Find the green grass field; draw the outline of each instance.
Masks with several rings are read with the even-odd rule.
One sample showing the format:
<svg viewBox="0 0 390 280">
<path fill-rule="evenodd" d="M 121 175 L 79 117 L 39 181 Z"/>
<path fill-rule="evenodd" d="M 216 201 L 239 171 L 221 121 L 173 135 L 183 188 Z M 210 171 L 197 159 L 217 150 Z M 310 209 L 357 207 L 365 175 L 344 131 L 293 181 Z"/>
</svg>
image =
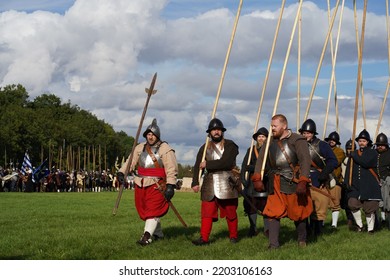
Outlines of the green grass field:
<svg viewBox="0 0 390 280">
<path fill-rule="evenodd" d="M 172 201 L 189 227 L 183 227 L 172 211 L 161 219 L 165 238 L 157 241 L 148 246 L 142 247 L 136 243 L 143 231 L 144 222 L 140 220 L 134 206 L 133 191 L 124 191 L 117 214 L 113 217 L 112 212 L 117 196 L 117 192 L 87 193 L 0 193 L 0 259 L 5 260 L 149 260 L 153 259 L 170 260 L 323 260 L 390 260 L 390 232 L 386 228 L 373 234 L 352 232 L 347 229 L 344 211 L 340 216 L 338 232 L 331 232 L 329 228 L 330 214 L 323 235 L 315 242 L 311 240 L 306 248 L 297 248 L 295 229 L 293 223 L 287 219 L 282 220 L 281 237 L 281 249 L 269 251 L 267 239 L 261 234 L 253 238 L 247 238 L 248 220 L 244 215 L 241 197 L 238 211 L 239 217 L 239 241 L 236 245 L 229 242 L 226 222 L 223 218 L 214 223 L 211 238 L 212 244 L 208 246 L 198 247 L 192 245 L 191 240 L 199 238 L 200 216 L 200 203 L 199 194 L 178 191 Z M 262 217 L 258 217 L 258 225 L 262 228 Z"/>
</svg>

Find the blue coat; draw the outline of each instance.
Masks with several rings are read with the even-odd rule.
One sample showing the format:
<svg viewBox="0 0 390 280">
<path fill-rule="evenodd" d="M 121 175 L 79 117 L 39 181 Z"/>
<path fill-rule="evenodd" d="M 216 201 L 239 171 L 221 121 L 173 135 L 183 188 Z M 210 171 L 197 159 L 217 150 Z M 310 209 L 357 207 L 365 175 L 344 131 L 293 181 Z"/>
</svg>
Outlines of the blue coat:
<svg viewBox="0 0 390 280">
<path fill-rule="evenodd" d="M 376 176 L 371 172 L 373 171 L 375 172 L 377 165 L 377 160 L 378 154 L 376 150 L 367 147 L 352 152 L 347 164 L 346 172 L 344 181 L 349 189 L 348 198 L 356 198 L 360 200 L 380 200 L 382 199 L 380 186 Z M 350 164 L 351 157 L 353 160 L 352 178 L 352 182 L 353 183 L 349 184 Z"/>
</svg>

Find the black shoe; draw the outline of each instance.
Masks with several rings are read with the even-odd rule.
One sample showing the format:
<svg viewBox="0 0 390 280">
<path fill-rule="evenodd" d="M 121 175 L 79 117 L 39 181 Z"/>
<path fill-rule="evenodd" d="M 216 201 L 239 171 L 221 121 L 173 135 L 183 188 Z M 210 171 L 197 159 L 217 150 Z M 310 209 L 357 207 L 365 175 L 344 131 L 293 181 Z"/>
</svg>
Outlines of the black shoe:
<svg viewBox="0 0 390 280">
<path fill-rule="evenodd" d="M 210 243 L 210 241 L 205 241 L 200 237 L 201 238 L 192 241 L 192 243 L 196 246 L 200 246 L 209 245 Z"/>
<path fill-rule="evenodd" d="M 370 235 L 373 235 L 374 234 L 374 230 L 372 230 L 368 231 L 369 236 Z"/>
<path fill-rule="evenodd" d="M 163 236 L 161 237 L 157 235 L 153 234 L 153 237 L 154 241 L 162 240 L 164 237 Z"/>
<path fill-rule="evenodd" d="M 250 229 L 247 234 L 247 237 L 251 238 L 258 235 L 258 231 Z"/>
<path fill-rule="evenodd" d="M 137 241 L 138 244 L 142 246 L 145 246 L 151 244 L 152 241 L 150 233 L 146 231 L 141 237 L 141 239 Z"/>
<path fill-rule="evenodd" d="M 236 238 L 230 238 L 230 243 L 234 244 L 238 243 L 238 239 Z"/>
</svg>

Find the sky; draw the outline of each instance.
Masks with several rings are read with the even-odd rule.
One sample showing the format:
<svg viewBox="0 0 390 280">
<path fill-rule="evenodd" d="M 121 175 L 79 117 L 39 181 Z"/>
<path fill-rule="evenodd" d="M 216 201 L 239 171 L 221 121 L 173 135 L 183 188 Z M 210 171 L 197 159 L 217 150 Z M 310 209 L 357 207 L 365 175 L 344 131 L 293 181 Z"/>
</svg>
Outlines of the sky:
<svg viewBox="0 0 390 280">
<path fill-rule="evenodd" d="M 43 93 L 51 93 L 88 111 L 112 126 L 117 131 L 123 131 L 135 138 L 147 97 L 145 91 L 150 85 L 153 74 L 157 73 L 156 94 L 151 97 L 141 132 L 156 118 L 161 131 L 161 139 L 168 142 L 175 151 L 179 163 L 193 165 L 200 146 L 206 141 L 208 124 L 212 116 L 221 119 L 226 129 L 225 138 L 233 140 L 241 150 L 236 162 L 239 166 L 252 141 L 252 134 L 261 126 L 269 127 L 273 112 L 285 114 L 289 121 L 289 127 L 295 131 L 302 125 L 305 115 L 315 121 L 319 138 L 323 138 L 336 129 L 340 134 L 343 148 L 346 141 L 366 127 L 374 142 L 379 122 L 379 131 L 390 135 L 389 113 L 385 89 L 389 79 L 389 58 L 386 1 L 368 1 L 363 43 L 359 47 L 362 51 L 361 67 L 362 91 L 357 90 L 359 62 L 356 38 L 362 36 L 363 0 L 356 0 L 356 18 L 352 0 L 339 1 L 333 0 L 303 1 L 301 24 L 292 37 L 299 1 L 286 0 L 274 51 L 272 47 L 282 6 L 282 0 L 247 1 L 175 0 L 58 0 L 54 1 L 34 0 L 0 1 L 0 87 L 12 84 L 23 84 L 32 100 Z M 330 20 L 338 4 L 330 41 L 325 45 Z M 338 111 L 334 102 L 334 87 L 337 91 Z M 333 69 L 331 49 L 336 62 Z M 335 82 L 331 88 L 332 72 Z M 382 106 L 385 110 L 380 121 Z M 235 25 L 235 38 L 231 36 Z M 357 91 L 361 97 L 355 101 Z M 299 48 L 298 33 L 301 38 Z"/>
</svg>

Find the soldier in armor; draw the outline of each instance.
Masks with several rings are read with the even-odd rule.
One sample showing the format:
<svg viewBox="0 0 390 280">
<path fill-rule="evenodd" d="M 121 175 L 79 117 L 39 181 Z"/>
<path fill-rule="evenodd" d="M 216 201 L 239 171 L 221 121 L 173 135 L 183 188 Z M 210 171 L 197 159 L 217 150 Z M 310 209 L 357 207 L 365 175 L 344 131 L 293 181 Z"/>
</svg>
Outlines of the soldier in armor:
<svg viewBox="0 0 390 280">
<path fill-rule="evenodd" d="M 329 186 L 329 190 L 330 194 L 334 197 L 335 200 L 329 199 L 329 206 L 332 212 L 332 220 L 331 227 L 335 229 L 337 228 L 339 214 L 341 209 L 341 197 L 342 191 L 341 184 L 343 181 L 341 169 L 341 166 L 346 156 L 344 150 L 338 146 L 342 144 L 340 142 L 340 135 L 335 131 L 330 133 L 328 137 L 324 139 L 328 143 L 336 157 L 338 163 L 336 167 L 333 172 L 334 178 L 334 184 L 330 183 Z"/>
<path fill-rule="evenodd" d="M 202 160 L 205 149 L 205 144 L 201 146 L 198 152 L 194 168 L 193 180 L 191 186 L 194 192 L 201 192 L 201 217 L 200 238 L 191 242 L 195 245 L 200 246 L 210 244 L 209 238 L 212 228 L 212 223 L 218 220 L 218 209 L 221 218 L 226 218 L 231 243 L 237 243 L 238 239 L 238 219 L 236 210 L 238 205 L 238 191 L 231 179 L 233 175 L 232 169 L 236 167 L 236 158 L 239 153 L 239 147 L 231 140 L 224 138 L 224 133 L 226 129 L 220 119 L 214 118 L 209 123 L 207 131 L 209 139 L 206 151 L 205 160 Z M 203 180 L 201 188 L 199 178 L 200 171 L 203 173 Z"/>
<path fill-rule="evenodd" d="M 261 127 L 252 137 L 256 142 L 252 149 L 252 153 L 251 158 L 248 165 L 248 160 L 250 153 L 251 148 L 248 148 L 247 152 L 243 160 L 241 168 L 241 180 L 243 184 L 246 197 L 251 201 L 249 202 L 244 198 L 243 203 L 245 213 L 248 217 L 250 227 L 247 236 L 250 237 L 256 236 L 258 232 L 256 224 L 257 220 L 257 213 L 259 209 L 262 212 L 265 206 L 268 194 L 268 192 L 264 191 L 258 192 L 254 189 L 252 181 L 250 179 L 253 174 L 255 165 L 261 148 L 266 141 L 269 133 L 265 127 Z M 264 233 L 267 237 L 268 233 L 268 229 L 267 220 L 263 215 L 264 227 Z M 265 185 L 267 183 L 264 181 Z"/>
<path fill-rule="evenodd" d="M 371 148 L 372 141 L 371 141 L 369 133 L 364 129 L 355 140 L 358 142 L 359 150 L 352 151 L 349 155 L 349 159 L 347 165 L 345 177 L 345 182 L 349 188 L 348 197 L 348 205 L 351 210 L 357 226 L 356 231 L 360 232 L 364 231 L 361 212 L 361 208 L 365 212 L 368 233 L 373 233 L 375 224 L 375 214 L 379 207 L 379 201 L 382 200 L 378 174 L 376 172 L 377 166 L 378 154 L 376 150 Z M 351 182 L 349 182 L 349 175 L 351 171 L 350 165 L 352 160 L 352 175 Z"/>
<path fill-rule="evenodd" d="M 377 168 L 377 172 L 380 179 L 381 185 L 382 202 L 381 203 L 381 220 L 387 224 L 387 228 L 390 229 L 390 152 L 388 140 L 387 136 L 383 132 L 377 135 L 375 146 L 378 153 Z"/>
<path fill-rule="evenodd" d="M 174 191 L 178 170 L 178 166 L 174 150 L 169 145 L 167 142 L 161 140 L 160 128 L 158 126 L 155 118 L 142 135 L 147 141 L 139 144 L 135 147 L 131 165 L 130 166 L 129 173 L 137 169 L 134 179 L 135 187 L 135 205 L 140 218 L 145 222 L 144 231 L 137 243 L 143 246 L 148 245 L 154 240 L 159 239 L 164 237 L 161 226 L 160 219 L 169 211 L 169 202 L 174 195 Z M 124 175 L 126 166 L 128 166 L 127 161 L 120 169 L 117 174 L 118 181 L 123 185 L 125 181 Z"/>
<path fill-rule="evenodd" d="M 264 174 L 268 174 L 268 197 L 263 213 L 268 219 L 269 235 L 269 249 L 274 249 L 279 248 L 280 219 L 286 217 L 290 218 L 295 224 L 298 236 L 298 245 L 302 247 L 306 246 L 306 242 L 307 234 L 306 230 L 307 219 L 312 212 L 313 207 L 308 186 L 310 182 L 310 167 L 311 159 L 307 143 L 304 137 L 288 129 L 288 122 L 285 116 L 280 113 L 272 117 L 271 127 L 272 129 L 272 137 L 269 148 L 269 152 L 265 155 L 265 149 L 261 149 L 255 167 L 255 171 L 252 177 L 254 187 L 258 192 L 265 189 L 262 176 L 263 161 L 266 161 Z"/>
<path fill-rule="evenodd" d="M 330 175 L 337 166 L 338 164 L 337 158 L 328 143 L 317 138 L 316 123 L 311 119 L 307 119 L 302 125 L 299 131 L 307 141 L 311 158 L 310 176 L 312 188 L 317 188 L 324 189 L 329 188 Z M 314 239 L 322 233 L 322 227 L 327 215 L 327 211 L 329 203 L 329 198 L 323 194 L 312 189 L 310 190 L 313 203 L 313 212 L 310 218 L 310 228 L 314 234 Z"/>
</svg>

